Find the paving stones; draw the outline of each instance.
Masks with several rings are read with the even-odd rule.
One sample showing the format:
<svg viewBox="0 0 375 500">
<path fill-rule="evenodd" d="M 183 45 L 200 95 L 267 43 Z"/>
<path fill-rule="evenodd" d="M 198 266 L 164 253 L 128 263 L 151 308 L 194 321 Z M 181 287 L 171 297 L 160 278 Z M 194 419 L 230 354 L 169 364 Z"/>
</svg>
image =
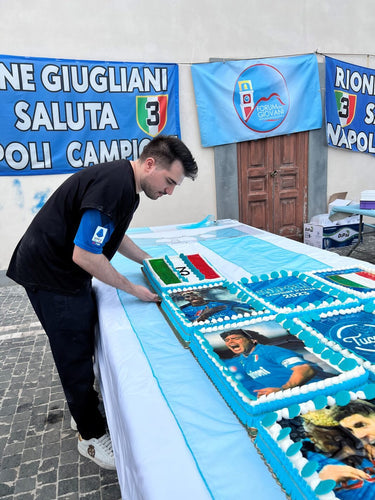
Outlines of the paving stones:
<svg viewBox="0 0 375 500">
<path fill-rule="evenodd" d="M 1 458 L 0 481 L 0 499 L 5 500 L 51 500 L 59 498 L 69 500 L 119 500 L 121 495 L 116 472 L 101 469 L 94 463 L 79 454 L 77 450 L 77 435 L 70 427 L 70 415 L 54 364 L 47 339 L 29 303 L 23 288 L 16 285 L 0 286 L 0 454 Z"/>
</svg>

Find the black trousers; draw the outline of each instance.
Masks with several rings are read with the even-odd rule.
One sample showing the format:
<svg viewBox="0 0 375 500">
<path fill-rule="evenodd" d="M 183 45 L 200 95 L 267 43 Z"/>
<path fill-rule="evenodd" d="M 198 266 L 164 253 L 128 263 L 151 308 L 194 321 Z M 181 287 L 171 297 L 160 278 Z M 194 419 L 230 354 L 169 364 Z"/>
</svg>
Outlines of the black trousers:
<svg viewBox="0 0 375 500">
<path fill-rule="evenodd" d="M 29 299 L 49 339 L 51 349 L 69 407 L 71 413 L 77 424 L 78 429 L 83 439 L 98 438 L 106 432 L 104 420 L 98 409 L 99 398 L 93 387 L 94 381 L 93 361 L 95 333 L 95 327 L 97 320 L 97 309 L 94 295 L 91 286 L 73 295 L 65 295 L 39 289 L 26 288 Z"/>
</svg>

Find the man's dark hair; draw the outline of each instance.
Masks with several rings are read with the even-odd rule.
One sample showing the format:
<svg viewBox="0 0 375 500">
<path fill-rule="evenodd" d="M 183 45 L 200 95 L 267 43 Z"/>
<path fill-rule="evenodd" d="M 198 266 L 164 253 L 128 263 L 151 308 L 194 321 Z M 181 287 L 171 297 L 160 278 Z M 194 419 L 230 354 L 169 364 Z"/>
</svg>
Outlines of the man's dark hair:
<svg viewBox="0 0 375 500">
<path fill-rule="evenodd" d="M 182 141 L 176 137 L 160 135 L 153 139 L 150 143 L 145 146 L 140 156 L 140 160 L 143 161 L 148 157 L 153 157 L 155 161 L 163 164 L 168 168 L 175 160 L 179 160 L 182 163 L 185 177 L 188 177 L 194 180 L 198 172 L 198 167 L 190 151 Z"/>
<path fill-rule="evenodd" d="M 346 406 L 337 406 L 332 409 L 332 415 L 334 419 L 338 422 L 345 418 L 354 414 L 358 414 L 367 417 L 375 413 L 375 405 L 367 401 L 358 399 L 359 400 L 353 400 L 349 402 Z"/>
<path fill-rule="evenodd" d="M 220 334 L 220 335 L 223 340 L 227 339 L 225 338 L 232 335 L 240 335 L 244 337 L 254 341 L 255 340 L 252 334 L 255 334 L 256 332 L 251 330 L 235 329 L 227 331 L 226 331 Z"/>
</svg>

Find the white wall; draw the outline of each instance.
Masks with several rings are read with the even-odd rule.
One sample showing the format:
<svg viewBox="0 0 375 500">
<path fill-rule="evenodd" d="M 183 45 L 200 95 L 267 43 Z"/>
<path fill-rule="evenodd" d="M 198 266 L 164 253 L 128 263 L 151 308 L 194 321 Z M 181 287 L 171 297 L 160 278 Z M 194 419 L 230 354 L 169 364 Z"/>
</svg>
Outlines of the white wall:
<svg viewBox="0 0 375 500">
<path fill-rule="evenodd" d="M 190 70 L 190 63 L 207 62 L 211 57 L 245 59 L 261 57 L 291 55 L 319 51 L 347 61 L 374 67 L 375 59 L 358 56 L 354 54 L 370 54 L 373 49 L 374 0 L 329 0 L 168 0 L 65 0 L 60 2 L 49 0 L 0 0 L 1 29 L 0 34 L 0 53 L 10 55 L 121 61 L 128 62 L 175 62 L 180 64 L 180 110 L 182 138 L 192 150 L 200 166 L 200 175 L 194 183 L 187 179 L 173 197 L 153 202 L 144 198 L 133 222 L 134 226 L 193 222 L 215 213 L 216 206 L 214 180 L 213 150 L 201 148 Z M 0 230 L 2 237 L 0 252 L 0 269 L 6 268 L 11 252 L 43 199 L 61 183 L 65 176 L 0 177 Z M 369 187 L 370 178 L 374 185 L 375 159 L 370 156 L 329 149 L 328 193 L 347 189 L 351 198 L 358 198 L 360 191 Z"/>
</svg>

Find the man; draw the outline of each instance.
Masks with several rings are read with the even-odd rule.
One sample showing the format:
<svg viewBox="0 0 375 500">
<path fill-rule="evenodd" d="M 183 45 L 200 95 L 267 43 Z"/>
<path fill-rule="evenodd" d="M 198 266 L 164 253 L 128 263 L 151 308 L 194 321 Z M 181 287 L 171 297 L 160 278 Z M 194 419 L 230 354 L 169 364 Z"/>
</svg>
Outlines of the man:
<svg viewBox="0 0 375 500">
<path fill-rule="evenodd" d="M 341 426 L 347 429 L 356 437 L 362 441 L 368 454 L 372 460 L 375 460 L 375 406 L 371 403 L 367 401 L 358 399 L 349 402 L 346 406 L 341 407 L 337 406 L 334 410 L 333 413 L 334 418 L 338 421 Z"/>
<path fill-rule="evenodd" d="M 12 279 L 24 286 L 35 311 L 49 338 L 51 348 L 70 410 L 79 432 L 78 451 L 104 468 L 115 469 L 111 442 L 105 426 L 105 421 L 98 409 L 98 396 L 93 387 L 94 328 L 97 320 L 96 306 L 90 282 L 93 276 L 144 301 L 156 302 L 159 298 L 146 287 L 134 284 L 117 272 L 110 262 L 116 251 L 139 263 L 150 256 L 136 245 L 125 233 L 139 204 L 139 193 L 143 191 L 150 198 L 155 200 L 166 194 L 171 195 L 176 187 L 181 184 L 185 176 L 194 179 L 197 174 L 197 166 L 189 150 L 179 139 L 169 136 L 159 136 L 150 142 L 144 149 L 139 159 L 134 161 L 120 160 L 89 167 L 69 177 L 52 195 L 34 219 L 18 245 L 12 257 L 7 274 Z"/>
<path fill-rule="evenodd" d="M 254 309 L 249 305 L 234 301 L 218 300 L 208 300 L 202 296 L 200 292 L 192 290 L 190 291 L 181 292 L 175 295 L 184 299 L 189 303 L 181 306 L 181 311 L 187 316 L 190 321 L 203 321 L 209 318 L 216 318 L 214 319 L 222 318 L 236 314 L 248 312 Z"/>
<path fill-rule="evenodd" d="M 300 386 L 313 381 L 317 371 L 317 367 L 307 362 L 299 355 L 293 351 L 275 346 L 258 344 L 251 334 L 256 332 L 241 330 L 231 330 L 220 334 L 226 345 L 236 356 L 225 363 L 233 369 L 238 369 L 242 373 L 251 378 L 248 382 L 245 377 L 243 381 L 244 386 L 258 397 L 282 390 Z M 317 380 L 321 380 L 320 376 Z"/>
</svg>

